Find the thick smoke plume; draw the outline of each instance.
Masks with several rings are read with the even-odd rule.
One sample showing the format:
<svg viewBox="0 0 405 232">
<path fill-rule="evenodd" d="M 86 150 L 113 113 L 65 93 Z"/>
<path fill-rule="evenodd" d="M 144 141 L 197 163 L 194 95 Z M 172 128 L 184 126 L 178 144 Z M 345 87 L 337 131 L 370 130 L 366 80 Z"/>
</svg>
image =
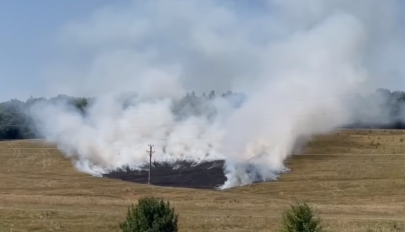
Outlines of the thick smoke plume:
<svg viewBox="0 0 405 232">
<path fill-rule="evenodd" d="M 41 133 L 48 141 L 56 143 L 66 156 L 72 159 L 79 170 L 96 175 L 125 166 L 138 167 L 148 160 L 145 150 L 148 144 L 154 143 L 156 151 L 154 159 L 161 161 L 184 159 L 199 161 L 214 159 L 226 159 L 225 170 L 228 181 L 220 188 L 228 188 L 277 178 L 279 174 L 287 170 L 283 162 L 293 151 L 302 138 L 329 131 L 357 120 L 364 115 L 383 118 L 385 114 L 375 107 L 358 104 L 353 100 L 356 94 L 375 89 L 385 83 L 399 83 L 397 79 L 403 72 L 401 61 L 404 35 L 400 23 L 402 2 L 393 0 L 267 0 L 250 1 L 190 0 L 144 1 L 136 0 L 124 5 L 109 6 L 96 11 L 89 18 L 66 25 L 59 34 L 58 41 L 65 54 L 60 64 L 48 68 L 47 73 L 58 80 L 49 85 L 54 92 L 78 95 L 96 96 L 84 114 L 62 102 L 36 104 L 31 113 Z M 230 90 L 243 92 L 247 96 L 241 105 L 239 99 L 220 97 L 204 100 L 184 96 L 193 90 L 200 94 L 214 90 L 219 93 Z"/>
</svg>

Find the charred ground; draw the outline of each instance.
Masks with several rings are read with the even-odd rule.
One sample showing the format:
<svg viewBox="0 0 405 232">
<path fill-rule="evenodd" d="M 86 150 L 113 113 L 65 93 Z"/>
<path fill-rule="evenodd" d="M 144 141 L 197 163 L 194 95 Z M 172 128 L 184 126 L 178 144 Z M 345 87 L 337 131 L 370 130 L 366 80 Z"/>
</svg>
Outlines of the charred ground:
<svg viewBox="0 0 405 232">
<path fill-rule="evenodd" d="M 207 161 L 200 163 L 195 163 L 188 161 L 178 161 L 174 163 L 163 163 L 153 162 L 151 169 L 151 184 L 159 186 L 165 186 L 202 189 L 212 189 L 223 185 L 227 179 L 224 174 L 223 168 L 224 160 L 217 160 L 213 161 Z M 148 164 L 137 170 L 133 170 L 129 168 L 121 169 L 113 171 L 107 174 L 104 174 L 103 177 L 118 179 L 126 181 L 144 184 L 148 184 Z"/>
</svg>

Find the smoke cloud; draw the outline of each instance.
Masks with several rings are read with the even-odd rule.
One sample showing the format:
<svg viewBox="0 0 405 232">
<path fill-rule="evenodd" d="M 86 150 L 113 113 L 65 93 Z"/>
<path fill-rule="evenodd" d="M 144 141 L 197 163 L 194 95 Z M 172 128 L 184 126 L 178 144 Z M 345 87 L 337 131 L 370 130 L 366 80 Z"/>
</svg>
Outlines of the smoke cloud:
<svg viewBox="0 0 405 232">
<path fill-rule="evenodd" d="M 401 25 L 402 2 L 394 0 L 271 0 L 249 1 L 189 0 L 145 1 L 135 0 L 125 5 L 108 6 L 98 10 L 85 19 L 71 22 L 62 28 L 57 38 L 63 54 L 60 63 L 48 68 L 47 72 L 54 81 L 50 81 L 50 91 L 75 95 L 97 96 L 84 114 L 62 102 L 39 103 L 31 109 L 31 114 L 42 135 L 49 141 L 57 144 L 67 157 L 71 158 L 79 170 L 96 175 L 128 165 L 135 168 L 149 161 L 145 151 L 148 144 L 154 143 L 156 151 L 154 158 L 159 161 L 172 161 L 178 159 L 201 161 L 213 159 L 225 159 L 225 173 L 228 179 L 221 189 L 275 179 L 287 170 L 283 161 L 293 152 L 300 138 L 327 132 L 356 120 L 363 115 L 382 117 L 384 113 L 373 107 L 355 103 L 354 96 L 380 87 L 382 83 L 400 84 L 398 79 L 405 71 L 400 62 L 405 41 Z M 210 100 L 197 100 L 191 97 L 183 98 L 187 92 L 211 92 L 241 91 L 247 95 L 240 107 L 237 103 L 240 99 L 216 97 Z M 137 93 L 129 98 L 127 93 Z"/>
</svg>

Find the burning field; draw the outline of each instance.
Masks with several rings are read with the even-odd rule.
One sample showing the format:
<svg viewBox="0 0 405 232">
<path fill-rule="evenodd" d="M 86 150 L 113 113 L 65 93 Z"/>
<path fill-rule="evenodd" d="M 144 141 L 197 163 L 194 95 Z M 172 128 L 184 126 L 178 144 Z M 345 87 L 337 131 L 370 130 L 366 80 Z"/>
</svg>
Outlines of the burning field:
<svg viewBox="0 0 405 232">
<path fill-rule="evenodd" d="M 67 19 L 37 40 L 54 46 L 46 46 L 50 51 L 24 57 L 48 57 L 46 62 L 26 74 L 42 80 L 35 92 L 48 96 L 62 94 L 52 98 L 31 98 L 24 103 L 12 100 L 0 109 L 1 135 L 8 139 L 0 144 L 0 227 L 12 231 L 114 231 L 129 205 L 141 196 L 153 195 L 169 199 L 181 214 L 181 231 L 271 231 L 276 229 L 281 211 L 295 199 L 308 200 L 324 218 L 326 227 L 343 231 L 360 231 L 371 225 L 380 225 L 392 229 L 405 219 L 403 213 L 405 198 L 405 135 L 403 131 L 374 130 L 338 130 L 342 128 L 362 128 L 379 125 L 405 125 L 405 93 L 386 90 L 403 85 L 405 73 L 403 61 L 405 43 L 404 22 L 404 2 L 399 0 L 275 0 L 246 1 L 198 0 L 131 0 L 118 3 L 109 2 Z M 151 185 L 146 185 L 148 178 L 147 164 L 150 158 L 144 151 L 152 143 L 156 153 L 151 171 Z M 16 141 L 21 138 L 41 138 L 46 142 Z M 25 65 L 13 64 L 20 71 L 25 70 Z M 67 95 L 84 97 L 73 100 Z M 14 91 L 22 96 L 26 91 Z M 27 67 L 37 63 L 29 61 Z"/>
<path fill-rule="evenodd" d="M 154 161 L 187 160 L 199 161 L 226 160 L 223 167 L 226 179 L 220 189 L 239 187 L 265 180 L 273 180 L 286 170 L 285 163 L 302 138 L 309 139 L 313 136 L 328 133 L 348 125 L 386 124 L 401 122 L 405 104 L 392 105 L 397 96 L 375 89 L 397 87 L 403 80 L 402 50 L 405 42 L 402 23 L 403 3 L 396 0 L 329 0 L 281 0 L 250 1 L 150 0 L 146 1 L 134 0 L 121 5 L 107 5 L 61 27 L 56 36 L 63 51 L 43 70 L 50 70 L 49 91 L 76 96 L 92 96 L 81 102 L 72 102 L 63 95 L 50 99 L 38 99 L 22 110 L 27 117 L 17 122 L 31 122 L 26 127 L 36 129 L 29 133 L 56 145 L 67 159 L 72 160 L 77 170 L 95 176 L 127 166 L 133 168 L 148 161 L 145 151 L 148 144 L 154 144 L 158 155 Z M 225 177 L 194 181 L 176 176 L 171 170 L 157 168 L 153 182 L 160 184 L 167 182 L 183 186 L 187 184 L 214 187 L 223 182 Z M 145 173 L 122 174 L 115 172 L 108 176 L 145 182 Z M 205 172 L 218 177 L 218 168 L 209 171 L 202 168 L 192 169 L 186 164 L 180 172 L 191 174 Z"/>
</svg>

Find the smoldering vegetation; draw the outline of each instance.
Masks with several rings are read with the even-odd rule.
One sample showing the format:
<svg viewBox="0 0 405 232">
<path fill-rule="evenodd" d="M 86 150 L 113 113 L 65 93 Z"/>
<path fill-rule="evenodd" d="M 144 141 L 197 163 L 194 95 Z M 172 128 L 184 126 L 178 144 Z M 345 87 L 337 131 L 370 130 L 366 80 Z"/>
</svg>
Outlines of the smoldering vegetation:
<svg viewBox="0 0 405 232">
<path fill-rule="evenodd" d="M 224 184 L 226 180 L 223 169 L 224 160 L 209 161 L 194 163 L 191 161 L 184 161 L 179 160 L 171 163 L 163 162 L 153 162 L 151 168 L 151 175 L 150 184 L 160 186 L 181 187 L 186 188 L 209 189 L 217 188 Z M 149 165 L 143 165 L 136 169 L 125 167 L 103 175 L 103 177 L 118 179 L 126 181 L 144 184 L 148 184 L 149 172 Z"/>
<path fill-rule="evenodd" d="M 316 134 L 328 133 L 340 127 L 384 127 L 388 125 L 401 126 L 403 111 L 403 93 L 382 91 L 366 94 L 379 87 L 398 86 L 404 79 L 398 78 L 405 74 L 402 63 L 404 43 L 403 22 L 403 3 L 397 0 L 330 0 L 273 0 L 245 1 L 191 0 L 145 1 L 135 0 L 122 5 L 108 5 L 79 20 L 67 23 L 59 32 L 58 46 L 69 51 L 69 55 L 62 55 L 48 73 L 52 78 L 50 91 L 68 93 L 75 96 L 91 95 L 96 97 L 79 107 L 69 101 L 38 101 L 23 112 L 33 124 L 35 134 L 56 145 L 79 171 L 99 176 L 126 166 L 134 168 L 149 161 L 144 149 L 151 143 L 155 144 L 156 154 L 155 161 L 171 163 L 180 160 L 199 162 L 225 160 L 223 169 L 226 180 L 221 189 L 250 184 L 256 181 L 274 180 L 287 169 L 283 163 L 305 139 Z M 211 89 L 222 92 L 232 90 L 245 93 L 217 95 Z M 19 133 L 7 133 L 11 136 Z"/>
<path fill-rule="evenodd" d="M 38 131 L 32 117 L 31 113 L 32 107 L 37 104 L 48 105 L 64 105 L 73 112 L 77 113 L 81 118 L 85 119 L 88 115 L 88 108 L 92 106 L 97 99 L 93 97 L 76 97 L 64 95 L 59 95 L 49 99 L 42 97 L 36 98 L 32 97 L 24 101 L 18 99 L 14 99 L 0 103 L 0 140 L 30 139 L 41 138 L 45 138 Z M 242 93 L 235 93 L 228 91 L 218 95 L 213 91 L 199 95 L 192 91 L 181 98 L 173 101 L 170 110 L 175 116 L 176 121 L 181 121 L 193 116 L 196 117 L 203 116 L 210 120 L 216 115 L 217 111 L 212 104 L 212 100 L 218 97 L 224 98 L 230 107 L 237 108 L 241 107 L 247 96 Z M 128 93 L 120 95 L 118 103 L 120 108 L 124 110 L 139 103 L 137 93 Z M 143 113 L 155 113 L 153 112 L 140 112 Z"/>
<path fill-rule="evenodd" d="M 394 91 L 392 92 L 386 89 L 378 89 L 377 91 L 369 96 L 361 96 L 357 97 L 354 101 L 352 110 L 356 116 L 352 123 L 344 126 L 344 128 L 353 129 L 405 129 L 405 93 L 402 91 Z M 369 110 L 360 110 L 355 106 L 360 104 L 363 106 Z M 378 114 L 369 113 L 374 111 L 375 112 L 381 112 Z"/>
<path fill-rule="evenodd" d="M 223 185 L 227 179 L 224 172 L 225 159 L 196 162 L 192 160 L 175 160 L 163 162 L 153 161 L 152 166 L 152 184 L 162 186 L 184 187 L 191 188 L 217 188 Z M 15 99 L 8 102 L 1 103 L 1 136 L 2 140 L 42 138 L 29 115 L 30 109 L 36 103 L 57 104 L 66 104 L 84 120 L 88 115 L 88 109 L 96 99 L 92 98 L 76 98 L 63 95 L 48 99 L 42 98 L 31 98 L 24 102 Z M 355 105 L 361 104 L 373 107 L 380 112 L 385 112 L 378 117 L 369 117 L 353 107 L 351 113 L 357 117 L 357 122 L 346 125 L 342 128 L 359 129 L 364 128 L 387 129 L 404 129 L 405 121 L 405 92 L 396 91 L 392 92 L 385 89 L 379 89 L 367 96 L 353 95 L 351 99 Z M 246 94 L 228 92 L 217 95 L 213 90 L 209 94 L 198 95 L 194 92 L 190 92 L 184 97 L 173 102 L 171 109 L 176 121 L 183 121 L 190 117 L 205 117 L 209 120 L 214 120 L 217 110 L 212 101 L 216 98 L 223 98 L 235 109 L 242 107 L 244 102 L 247 98 Z M 145 184 L 148 180 L 148 163 L 141 163 L 135 167 L 125 166 L 111 170 L 101 175 L 104 177 Z M 248 166 L 243 168 L 247 179 L 252 179 L 256 182 L 276 180 L 280 174 L 289 170 L 287 168 L 266 177 L 262 176 L 256 171 L 257 167 L 249 162 L 234 164 L 233 167 Z M 123 110 L 136 104 L 137 94 L 127 94 L 122 100 L 120 106 Z M 296 140 L 296 147 L 298 151 L 306 141 L 305 137 Z M 165 146 L 161 149 L 165 153 Z"/>
<path fill-rule="evenodd" d="M 361 129 L 365 128 L 374 129 L 405 129 L 405 91 L 391 91 L 387 89 L 377 89 L 375 92 L 368 95 L 355 94 L 349 99 L 353 102 L 353 106 L 350 110 L 354 117 L 354 122 L 343 126 L 340 128 L 357 129 Z M 25 101 L 14 99 L 0 103 L 0 140 L 26 139 L 43 138 L 45 136 L 40 135 L 29 113 L 30 109 L 34 104 L 39 102 L 49 104 L 66 104 L 74 111 L 80 114 L 82 118 L 86 118 L 88 108 L 96 98 L 88 97 L 75 97 L 64 95 L 60 95 L 56 97 L 47 99 L 42 97 L 38 98 L 32 97 Z M 247 99 L 247 95 L 242 93 L 234 93 L 230 91 L 217 95 L 212 91 L 208 94 L 205 93 L 198 95 L 193 91 L 182 98 L 174 102 L 171 109 L 172 113 L 176 116 L 176 120 L 180 121 L 192 116 L 199 116 L 203 115 L 209 118 L 214 117 L 217 112 L 216 108 L 212 106 L 212 100 L 217 97 L 225 98 L 230 105 L 234 108 L 242 107 L 243 103 Z M 134 104 L 137 94 L 127 95 L 121 101 L 121 107 L 124 109 Z M 379 112 L 378 116 L 372 115 L 357 107 L 358 105 L 367 106 Z"/>
</svg>

